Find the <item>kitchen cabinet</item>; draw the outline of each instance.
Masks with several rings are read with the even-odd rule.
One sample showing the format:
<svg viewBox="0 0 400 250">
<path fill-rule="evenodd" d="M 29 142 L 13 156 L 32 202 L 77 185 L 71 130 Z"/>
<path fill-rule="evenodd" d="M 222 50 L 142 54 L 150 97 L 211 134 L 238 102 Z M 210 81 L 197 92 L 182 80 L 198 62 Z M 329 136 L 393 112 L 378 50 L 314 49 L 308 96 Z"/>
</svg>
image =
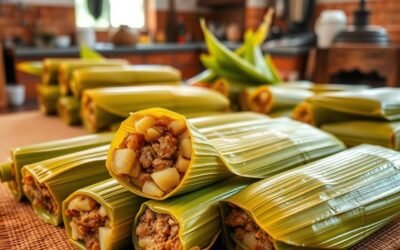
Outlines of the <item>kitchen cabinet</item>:
<svg viewBox="0 0 400 250">
<path fill-rule="evenodd" d="M 0 109 L 3 108 L 5 108 L 7 105 L 6 84 L 5 73 L 5 69 L 3 59 L 3 54 L 2 45 L 0 42 Z"/>
</svg>

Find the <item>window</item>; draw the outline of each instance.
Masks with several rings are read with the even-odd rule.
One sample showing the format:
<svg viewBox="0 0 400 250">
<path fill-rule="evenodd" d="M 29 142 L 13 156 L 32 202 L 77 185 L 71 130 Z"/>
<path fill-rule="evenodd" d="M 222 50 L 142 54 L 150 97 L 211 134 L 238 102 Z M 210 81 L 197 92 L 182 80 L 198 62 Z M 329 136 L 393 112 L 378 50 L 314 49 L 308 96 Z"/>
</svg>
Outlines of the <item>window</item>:
<svg viewBox="0 0 400 250">
<path fill-rule="evenodd" d="M 145 7 L 145 0 L 103 0 L 102 14 L 96 21 L 92 16 L 88 10 L 87 4 L 87 0 L 75 0 L 75 4 L 76 22 L 78 27 L 83 27 L 108 28 L 112 27 L 115 28 L 121 25 L 126 25 L 131 28 L 140 29 L 145 28 L 146 23 L 145 18 L 146 14 Z"/>
</svg>

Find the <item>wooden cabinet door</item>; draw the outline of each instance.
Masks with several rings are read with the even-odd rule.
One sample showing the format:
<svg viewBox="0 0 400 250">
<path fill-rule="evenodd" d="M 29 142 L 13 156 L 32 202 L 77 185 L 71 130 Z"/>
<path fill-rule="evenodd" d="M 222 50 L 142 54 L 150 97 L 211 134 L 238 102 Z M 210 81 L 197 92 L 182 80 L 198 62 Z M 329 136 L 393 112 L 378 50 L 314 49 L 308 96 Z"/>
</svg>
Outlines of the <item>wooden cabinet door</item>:
<svg viewBox="0 0 400 250">
<path fill-rule="evenodd" d="M 3 60 L 3 47 L 1 43 L 0 44 L 0 108 L 2 108 L 6 107 L 7 103 L 6 94 L 6 86 L 5 69 Z"/>
</svg>

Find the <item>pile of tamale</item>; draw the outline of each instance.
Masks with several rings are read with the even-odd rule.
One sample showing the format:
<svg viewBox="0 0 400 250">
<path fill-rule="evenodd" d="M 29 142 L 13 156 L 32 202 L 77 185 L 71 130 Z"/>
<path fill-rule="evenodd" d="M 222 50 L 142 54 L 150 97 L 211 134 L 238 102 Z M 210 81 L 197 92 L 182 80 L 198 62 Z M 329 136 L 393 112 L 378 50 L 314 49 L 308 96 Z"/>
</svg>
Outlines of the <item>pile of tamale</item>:
<svg viewBox="0 0 400 250">
<path fill-rule="evenodd" d="M 250 112 L 215 114 L 191 119 L 179 113 L 160 108 L 151 108 L 131 113 L 114 135 L 110 133 L 86 136 L 28 146 L 14 150 L 10 161 L 0 166 L 2 181 L 12 181 L 12 191 L 24 192 L 35 212 L 42 220 L 56 226 L 64 224 L 69 240 L 77 249 L 209 249 L 219 242 L 222 232 L 228 249 L 292 249 L 299 246 L 312 248 L 345 249 L 361 241 L 390 222 L 399 217 L 399 202 L 397 198 L 400 191 L 399 153 L 376 146 L 364 145 L 347 151 L 341 142 L 329 134 L 309 125 L 285 118 L 270 118 L 262 114 Z"/>
<path fill-rule="evenodd" d="M 333 134 L 343 141 L 348 146 L 354 146 L 365 143 L 379 145 L 395 149 L 400 151 L 400 90 L 395 88 L 378 88 L 359 91 L 348 91 L 318 95 L 310 98 L 295 109 L 294 118 L 315 125 L 328 132 Z"/>
</svg>

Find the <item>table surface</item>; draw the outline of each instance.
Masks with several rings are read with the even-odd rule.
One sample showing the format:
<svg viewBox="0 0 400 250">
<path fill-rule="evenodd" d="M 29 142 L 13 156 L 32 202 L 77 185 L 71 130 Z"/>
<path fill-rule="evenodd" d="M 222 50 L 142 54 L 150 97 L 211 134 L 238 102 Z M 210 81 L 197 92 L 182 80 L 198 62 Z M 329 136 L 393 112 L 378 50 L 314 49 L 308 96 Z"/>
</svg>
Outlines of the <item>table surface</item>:
<svg viewBox="0 0 400 250">
<path fill-rule="evenodd" d="M 60 227 L 55 227 L 47 224 L 42 221 L 35 215 L 28 202 L 17 202 L 8 191 L 6 185 L 0 183 L 0 250 L 45 249 L 56 249 L 71 250 L 74 248 L 68 243 L 65 230 Z M 66 138 L 86 134 L 82 128 L 78 127 L 70 127 L 61 122 L 57 117 L 48 117 L 44 116 L 37 111 L 31 111 L 12 114 L 0 115 L 0 160 L 8 157 L 10 147 L 19 146 L 51 140 Z M 400 219 L 388 225 L 356 246 L 351 250 L 400 250 Z"/>
</svg>

